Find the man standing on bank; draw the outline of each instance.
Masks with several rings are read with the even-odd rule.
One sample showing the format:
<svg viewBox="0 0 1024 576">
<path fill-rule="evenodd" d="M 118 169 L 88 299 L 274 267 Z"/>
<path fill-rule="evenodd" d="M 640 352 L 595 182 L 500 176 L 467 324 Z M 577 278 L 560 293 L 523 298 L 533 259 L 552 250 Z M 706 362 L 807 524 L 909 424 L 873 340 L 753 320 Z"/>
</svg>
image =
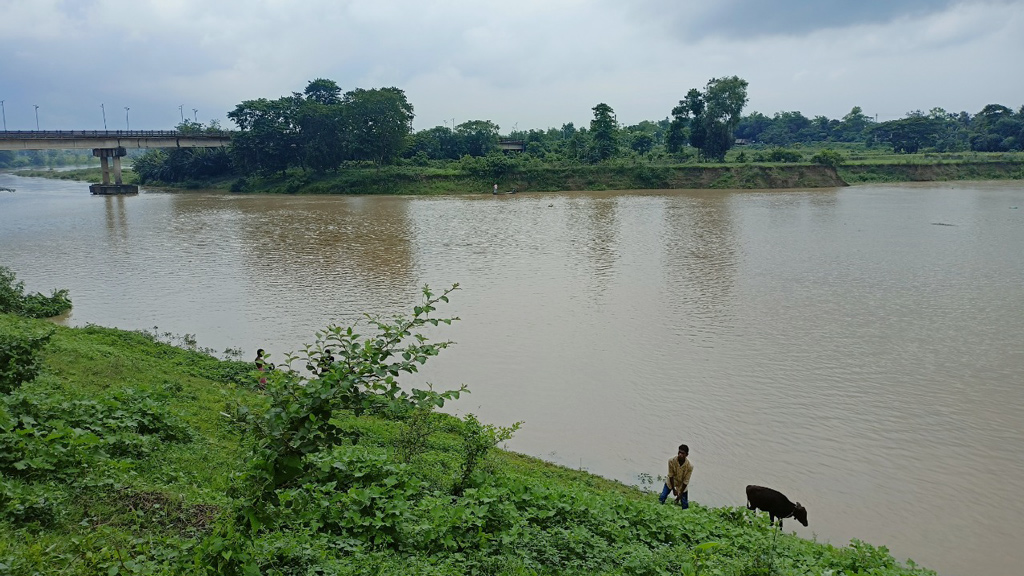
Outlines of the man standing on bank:
<svg viewBox="0 0 1024 576">
<path fill-rule="evenodd" d="M 676 501 L 683 509 L 688 509 L 688 488 L 693 468 L 692 464 L 688 459 L 689 448 L 685 443 L 678 447 L 678 455 L 669 460 L 668 474 L 665 485 L 659 499 L 660 503 L 664 504 L 670 491 L 674 496 Z"/>
</svg>

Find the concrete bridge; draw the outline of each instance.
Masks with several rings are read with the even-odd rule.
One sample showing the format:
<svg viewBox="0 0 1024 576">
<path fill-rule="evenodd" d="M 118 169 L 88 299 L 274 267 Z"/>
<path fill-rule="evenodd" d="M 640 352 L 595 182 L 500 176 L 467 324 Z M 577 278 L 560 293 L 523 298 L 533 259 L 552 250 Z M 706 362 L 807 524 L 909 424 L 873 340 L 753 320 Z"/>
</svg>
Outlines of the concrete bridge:
<svg viewBox="0 0 1024 576">
<path fill-rule="evenodd" d="M 524 140 L 501 139 L 498 143 L 498 149 L 505 151 L 513 151 L 524 152 L 526 148 L 526 144 Z"/>
<path fill-rule="evenodd" d="M 92 149 L 93 155 L 100 158 L 102 171 L 102 184 L 91 184 L 90 191 L 94 194 L 133 194 L 138 192 L 138 186 L 122 184 L 121 158 L 125 156 L 128 148 L 173 148 L 224 147 L 230 144 L 231 132 L 212 132 L 184 133 L 177 131 L 117 130 L 110 131 L 0 131 L 0 150 Z M 113 184 L 111 180 L 111 170 L 113 170 Z"/>
</svg>

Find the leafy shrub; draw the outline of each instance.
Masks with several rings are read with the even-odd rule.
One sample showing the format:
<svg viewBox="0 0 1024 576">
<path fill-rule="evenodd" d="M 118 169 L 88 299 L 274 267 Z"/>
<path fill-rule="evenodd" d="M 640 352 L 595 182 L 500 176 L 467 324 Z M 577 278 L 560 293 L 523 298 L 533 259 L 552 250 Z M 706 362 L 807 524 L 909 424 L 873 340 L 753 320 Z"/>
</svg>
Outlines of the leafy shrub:
<svg viewBox="0 0 1024 576">
<path fill-rule="evenodd" d="M 94 469 L 103 461 L 110 459 L 137 459 L 152 453 L 169 443 L 184 443 L 192 438 L 192 431 L 168 411 L 165 405 L 147 394 L 125 389 L 96 400 L 63 401 L 50 395 L 20 391 L 0 399 L 0 473 L 10 476 L 36 480 L 47 479 L 81 480 L 82 472 Z"/>
<path fill-rule="evenodd" d="M 788 163 L 795 162 L 800 162 L 804 159 L 800 152 L 794 150 L 782 148 L 772 148 L 767 155 L 767 160 L 771 162 L 784 162 Z"/>
<path fill-rule="evenodd" d="M 45 484 L 27 484 L 21 481 L 0 476 L 0 517 L 21 523 L 33 523 L 43 525 L 53 524 L 60 518 L 62 511 L 66 508 L 67 494 L 57 486 Z"/>
<path fill-rule="evenodd" d="M 32 380 L 38 375 L 40 368 L 40 352 L 48 343 L 53 331 L 35 335 L 13 331 L 11 332 L 0 332 L 0 394 L 8 394 L 24 383 Z"/>
<path fill-rule="evenodd" d="M 509 427 L 496 427 L 492 425 L 482 423 L 472 414 L 467 414 L 458 430 L 462 443 L 462 466 L 459 477 L 455 484 L 454 493 L 459 496 L 469 485 L 473 474 L 477 467 L 490 450 L 501 442 L 509 440 L 520 427 L 522 423 L 518 421 Z"/>
<path fill-rule="evenodd" d="M 397 546 L 404 523 L 410 520 L 411 501 L 419 494 L 420 484 L 403 465 L 389 463 L 386 453 L 376 452 L 359 447 L 343 446 L 311 457 L 309 463 L 312 469 L 308 482 L 298 487 L 279 490 L 276 495 L 284 514 L 307 526 L 317 526 L 343 538 L 349 548 L 357 548 L 367 545 L 375 548 Z"/>
<path fill-rule="evenodd" d="M 252 465 L 246 475 L 247 502 L 241 512 L 253 526 L 270 521 L 272 503 L 279 498 L 277 491 L 316 480 L 322 473 L 309 458 L 327 448 L 344 443 L 348 432 L 337 421 L 343 410 L 356 414 L 373 413 L 395 416 L 407 414 L 419 407 L 441 407 L 448 400 L 458 398 L 465 388 L 441 392 L 415 389 L 403 390 L 395 377 L 403 373 L 416 373 L 420 365 L 449 345 L 449 341 L 433 343 L 417 331 L 428 325 L 450 324 L 455 318 L 430 318 L 436 304 L 448 301 L 448 294 L 459 288 L 457 283 L 437 297 L 424 285 L 422 305 L 415 306 L 412 317 L 397 317 L 391 322 L 368 316 L 369 323 L 376 328 L 376 334 L 366 337 L 356 332 L 357 325 L 346 327 L 332 326 L 316 335 L 316 342 L 299 355 L 287 355 L 285 365 L 267 374 L 266 397 L 270 408 L 262 411 L 240 406 L 238 415 L 254 434 L 255 442 L 250 459 Z M 296 361 L 309 371 L 305 373 L 291 367 Z M 358 498 L 376 498 L 372 493 L 361 493 Z"/>
<path fill-rule="evenodd" d="M 54 290 L 51 296 L 47 297 L 39 293 L 24 294 L 24 282 L 16 281 L 15 273 L 5 266 L 0 266 L 0 313 L 7 313 L 32 318 L 47 318 L 57 316 L 66 312 L 71 309 L 72 305 L 66 289 Z"/>
<path fill-rule="evenodd" d="M 437 428 L 437 422 L 431 406 L 418 406 L 407 415 L 401 430 L 395 441 L 395 449 L 401 461 L 409 464 L 415 456 L 426 450 L 429 438 Z"/>
<path fill-rule="evenodd" d="M 811 158 L 811 162 L 835 168 L 845 163 L 845 158 L 842 153 L 829 148 L 825 148 L 816 154 Z"/>
</svg>

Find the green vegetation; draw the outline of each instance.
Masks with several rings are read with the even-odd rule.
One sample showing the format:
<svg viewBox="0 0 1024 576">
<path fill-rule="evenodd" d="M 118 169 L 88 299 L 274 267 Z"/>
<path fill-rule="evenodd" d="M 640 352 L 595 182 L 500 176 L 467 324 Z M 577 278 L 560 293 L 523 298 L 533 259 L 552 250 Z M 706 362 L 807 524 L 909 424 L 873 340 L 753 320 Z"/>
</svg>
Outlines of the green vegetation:
<svg viewBox="0 0 1024 576">
<path fill-rule="evenodd" d="M 688 138 L 690 144 L 699 151 L 701 157 L 713 161 L 723 161 L 728 150 L 733 146 L 735 139 L 734 133 L 739 122 L 742 110 L 747 101 L 747 82 L 735 76 L 729 78 L 711 79 L 702 92 L 692 88 L 672 111 L 673 119 L 669 127 L 668 143 L 670 151 L 677 152 L 682 149 L 682 143 Z"/>
<path fill-rule="evenodd" d="M 480 574 L 779 575 L 816 573 L 892 575 L 933 574 L 912 564 L 901 566 L 882 548 L 855 541 L 845 548 L 817 543 L 770 530 L 766 519 L 743 508 L 708 508 L 695 503 L 688 511 L 660 505 L 650 492 L 498 449 L 521 425 L 492 426 L 471 415 L 458 418 L 435 411 L 468 391 L 406 388 L 398 381 L 451 344 L 426 338 L 458 318 L 437 318 L 435 308 L 445 303 L 454 287 L 437 296 L 424 287 L 423 301 L 408 317 L 372 318 L 352 327 L 331 326 L 315 335 L 315 341 L 268 372 L 258 372 L 250 361 L 220 360 L 203 351 L 170 346 L 155 335 L 90 326 L 73 330 L 11 315 L 0 315 L 0 342 L 18 343 L 18 354 L 0 357 L 0 568 L 3 574 Z"/>
<path fill-rule="evenodd" d="M 1017 111 L 992 103 L 976 114 L 948 112 L 940 108 L 910 112 L 903 118 L 879 123 L 855 106 L 842 119 L 808 118 L 798 111 L 777 112 L 771 117 L 756 111 L 744 116 L 748 82 L 735 76 L 710 79 L 703 90 L 691 89 L 665 119 L 622 126 L 609 103 L 596 104 L 589 127 L 576 128 L 571 122 L 556 128 L 502 131 L 496 123 L 479 119 L 413 132 L 414 108 L 400 88 L 354 89 L 344 93 L 335 81 L 319 78 L 309 82 L 303 91 L 272 100 L 264 98 L 243 101 L 227 114 L 238 127 L 228 149 L 187 148 L 149 151 L 133 158 L 133 173 L 125 174 L 128 183 L 193 188 L 219 188 L 239 192 L 365 194 L 483 193 L 497 183 L 504 190 L 536 191 L 698 187 L 727 187 L 830 186 L 870 181 L 989 178 L 1021 178 L 1020 164 L 1024 155 L 1024 107 Z M 30 156 L 51 166 L 65 155 L 43 153 L 0 154 L 0 167 L 22 167 Z M 27 175 L 100 181 L 99 169 L 73 172 L 22 172 Z M 184 133 L 221 132 L 220 126 L 184 121 L 177 128 Z M 743 165 L 759 165 L 770 178 L 754 177 Z M 832 170 L 833 178 L 823 178 L 808 166 Z M 903 165 L 942 165 L 936 169 L 906 169 Z M 720 171 L 713 179 L 702 176 L 709 165 Z"/>
<path fill-rule="evenodd" d="M 736 76 L 710 79 L 703 90 L 691 89 L 665 119 L 627 126 L 619 124 L 613 108 L 605 102 L 595 106 L 589 128 L 576 128 L 571 122 L 554 129 L 501 132 L 499 126 L 488 120 L 474 120 L 413 132 L 413 107 L 399 88 L 357 89 L 344 93 L 331 79 L 313 79 L 303 91 L 274 100 L 245 100 L 227 115 L 240 127 L 229 150 L 206 151 L 191 149 L 149 152 L 134 163 L 142 184 L 170 184 L 189 187 L 217 184 L 238 192 L 369 193 L 485 192 L 496 182 L 520 190 L 564 190 L 589 179 L 587 167 L 611 167 L 607 174 L 631 170 L 630 188 L 652 188 L 662 184 L 657 178 L 646 184 L 648 173 L 697 165 L 732 163 L 765 165 L 810 163 L 832 169 L 857 160 L 852 156 L 896 155 L 907 159 L 924 154 L 1024 153 L 1024 113 L 993 103 L 973 116 L 967 112 L 949 113 L 939 108 L 908 113 L 906 118 L 879 123 L 856 106 L 839 121 L 821 116 L 809 119 L 797 111 L 779 112 L 770 117 L 755 111 L 744 117 L 748 83 Z M 620 179 L 600 177 L 588 189 L 613 189 Z M 1014 169 L 975 171 L 1000 177 L 1016 177 Z M 181 130 L 217 130 L 186 121 Z M 907 178 L 906 171 L 889 171 L 889 180 Z M 789 176 L 782 180 L 801 186 L 814 185 Z M 761 184 L 733 175 L 732 180 Z"/>
<path fill-rule="evenodd" d="M 50 297 L 39 293 L 24 294 L 24 282 L 17 281 L 15 273 L 5 266 L 0 266 L 0 313 L 14 314 L 31 318 L 47 318 L 60 315 L 70 310 L 72 305 L 67 289 L 54 290 Z"/>
</svg>

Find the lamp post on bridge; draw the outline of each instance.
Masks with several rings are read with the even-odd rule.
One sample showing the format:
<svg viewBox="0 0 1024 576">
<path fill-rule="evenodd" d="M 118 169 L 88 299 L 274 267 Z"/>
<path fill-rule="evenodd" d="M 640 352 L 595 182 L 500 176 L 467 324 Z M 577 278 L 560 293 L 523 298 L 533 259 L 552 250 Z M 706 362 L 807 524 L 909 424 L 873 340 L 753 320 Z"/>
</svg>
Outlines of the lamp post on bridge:
<svg viewBox="0 0 1024 576">
<path fill-rule="evenodd" d="M 179 107 L 179 111 L 182 124 L 183 122 L 184 124 L 183 109 L 183 104 L 180 104 Z"/>
<path fill-rule="evenodd" d="M 198 109 L 192 109 L 192 110 L 194 114 L 194 120 L 197 124 L 198 123 L 197 119 L 197 115 Z"/>
<path fill-rule="evenodd" d="M 105 110 L 104 103 L 101 103 L 101 108 L 103 119 L 103 120 L 104 131 L 107 131 L 107 126 L 105 114 Z"/>
<path fill-rule="evenodd" d="M 5 100 L 0 100 L 0 112 L 2 112 L 3 118 L 3 122 L 4 132 L 7 132 L 6 122 L 5 109 L 4 104 Z"/>
<path fill-rule="evenodd" d="M 39 105 L 34 105 L 35 111 L 35 120 L 36 118 L 37 131 L 39 131 L 40 130 L 39 125 L 38 111 Z"/>
<path fill-rule="evenodd" d="M 129 113 L 130 107 L 124 107 L 124 108 L 126 112 L 126 131 L 130 132 L 130 128 Z"/>
</svg>

